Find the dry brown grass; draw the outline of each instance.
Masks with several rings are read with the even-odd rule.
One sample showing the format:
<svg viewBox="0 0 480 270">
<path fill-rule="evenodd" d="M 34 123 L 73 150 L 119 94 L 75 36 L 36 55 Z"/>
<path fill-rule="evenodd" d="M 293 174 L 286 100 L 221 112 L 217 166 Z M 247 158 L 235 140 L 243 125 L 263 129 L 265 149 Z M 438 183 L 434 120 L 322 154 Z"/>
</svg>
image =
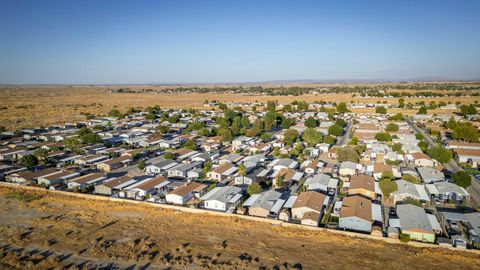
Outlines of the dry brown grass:
<svg viewBox="0 0 480 270">
<path fill-rule="evenodd" d="M 300 265 L 305 269 L 383 269 L 387 266 L 391 269 L 417 268 L 422 269 L 478 269 L 480 265 L 480 256 L 476 254 L 433 248 L 422 248 L 343 236 L 321 231 L 314 231 L 287 227 L 273 226 L 267 223 L 250 221 L 234 217 L 227 217 L 202 214 L 190 214 L 152 207 L 112 202 L 77 199 L 40 191 L 41 198 L 31 202 L 19 201 L 8 195 L 14 190 L 0 186 L 0 242 L 6 242 L 18 246 L 33 245 L 45 248 L 78 254 L 84 249 L 83 257 L 112 260 L 119 262 L 149 262 L 153 265 L 173 265 L 175 269 L 188 265 L 200 268 L 207 265 L 214 269 L 258 268 L 263 265 L 268 269 L 287 263 L 289 269 Z M 171 254 L 176 259 L 166 260 Z"/>
<path fill-rule="evenodd" d="M 139 94 L 129 93 L 109 93 L 109 91 L 120 88 L 114 86 L 108 87 L 21 87 L 0 89 L 0 124 L 9 129 L 28 127 L 43 126 L 68 122 L 80 121 L 86 119 L 79 113 L 105 114 L 115 107 L 122 111 L 132 107 L 144 107 L 158 105 L 164 108 L 203 108 L 203 100 L 218 100 L 224 102 L 232 101 L 239 102 L 247 102 L 275 100 L 281 103 L 287 103 L 297 100 L 303 100 L 309 102 L 318 101 L 349 102 L 376 102 L 385 100 L 389 103 L 396 103 L 398 99 L 366 98 L 352 98 L 352 94 L 328 94 L 293 96 L 275 96 L 228 94 L 166 94 L 143 93 Z M 446 101 L 469 103 L 480 99 L 480 97 L 460 97 L 456 98 L 450 98 Z M 426 102 L 446 100 L 444 98 L 430 98 L 424 99 L 406 98 L 406 101 L 414 103 L 421 100 Z M 129 88 L 152 88 L 156 89 L 161 87 L 138 86 Z M 402 112 L 414 114 L 417 110 L 402 110 Z M 372 111 L 372 109 L 366 109 L 362 111 Z M 439 113 L 445 112 L 438 109 Z"/>
</svg>

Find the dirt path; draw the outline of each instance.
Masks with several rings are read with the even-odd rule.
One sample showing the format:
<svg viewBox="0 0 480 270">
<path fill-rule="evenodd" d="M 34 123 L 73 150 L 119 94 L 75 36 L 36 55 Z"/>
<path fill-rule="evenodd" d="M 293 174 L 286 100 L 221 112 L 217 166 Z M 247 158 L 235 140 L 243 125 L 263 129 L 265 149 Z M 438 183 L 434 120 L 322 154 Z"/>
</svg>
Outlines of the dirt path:
<svg viewBox="0 0 480 270">
<path fill-rule="evenodd" d="M 148 269 L 159 269 L 173 267 L 170 269 L 382 269 L 387 266 L 391 269 L 415 268 L 420 269 L 480 269 L 480 255 L 464 252 L 432 248 L 420 248 L 365 239 L 355 238 L 318 231 L 313 231 L 278 226 L 231 217 L 181 213 L 166 209 L 123 203 L 78 199 L 51 193 L 39 193 L 40 197 L 28 202 L 20 196 L 11 196 L 16 191 L 8 187 L 0 187 L 0 242 L 17 247 L 34 247 L 70 255 L 71 259 L 84 259 L 94 263 L 117 263 L 119 268 L 139 269 L 144 266 Z M 29 264 L 22 269 L 45 269 L 46 263 L 64 265 L 54 259 L 44 258 L 40 261 L 22 260 L 20 256 L 9 255 L 8 251 L 0 250 L 0 262 L 21 269 L 24 262 Z M 22 191 L 22 194 L 31 194 L 35 191 Z M 64 263 L 71 263 L 68 259 Z M 77 263 L 70 266 L 77 267 Z"/>
</svg>

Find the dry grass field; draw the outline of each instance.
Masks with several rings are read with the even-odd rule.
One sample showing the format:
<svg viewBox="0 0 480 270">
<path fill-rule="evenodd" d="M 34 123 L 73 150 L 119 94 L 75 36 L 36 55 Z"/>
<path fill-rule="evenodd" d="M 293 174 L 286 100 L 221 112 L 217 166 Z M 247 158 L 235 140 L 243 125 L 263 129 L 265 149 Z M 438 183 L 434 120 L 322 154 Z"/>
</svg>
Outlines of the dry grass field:
<svg viewBox="0 0 480 270">
<path fill-rule="evenodd" d="M 383 269 L 387 267 L 391 269 L 480 269 L 480 254 L 436 248 L 422 248 L 401 244 L 390 244 L 380 241 L 355 238 L 325 232 L 278 226 L 236 218 L 210 215 L 181 213 L 166 209 L 122 203 L 73 198 L 44 191 L 24 191 L 2 186 L 0 192 L 0 269 L 39 269 L 71 267 L 71 269 L 90 269 L 94 264 L 115 262 L 117 266 L 139 269 L 144 266 L 154 269 Z"/>
<path fill-rule="evenodd" d="M 218 100 L 224 102 L 247 102 L 275 100 L 281 103 L 288 103 L 298 99 L 310 102 L 319 101 L 350 102 L 369 102 L 386 101 L 390 103 L 397 103 L 398 99 L 368 98 L 353 97 L 349 94 L 328 94 L 293 96 L 274 96 L 231 94 L 222 94 L 162 93 L 111 93 L 111 91 L 120 88 L 120 86 L 97 86 L 93 87 L 85 86 L 68 87 L 64 86 L 53 87 L 8 87 L 0 88 L 0 124 L 10 130 L 17 128 L 31 127 L 84 120 L 82 113 L 105 114 L 115 107 L 122 111 L 132 107 L 144 107 L 158 105 L 164 108 L 202 108 L 204 100 Z M 456 98 L 450 98 L 446 101 L 469 103 L 480 99 L 480 97 L 460 97 Z M 433 101 L 438 102 L 446 98 L 428 98 L 424 99 L 412 98 L 406 98 L 406 102 L 414 103 L 421 100 L 427 102 Z M 158 89 L 163 87 L 135 86 L 128 88 L 135 89 L 149 88 Z M 401 110 L 404 114 L 414 114 L 417 110 Z M 372 112 L 374 109 L 360 109 L 359 112 Z M 445 110 L 437 110 L 438 113 L 445 113 Z M 400 110 L 391 110 L 396 112 Z"/>
</svg>

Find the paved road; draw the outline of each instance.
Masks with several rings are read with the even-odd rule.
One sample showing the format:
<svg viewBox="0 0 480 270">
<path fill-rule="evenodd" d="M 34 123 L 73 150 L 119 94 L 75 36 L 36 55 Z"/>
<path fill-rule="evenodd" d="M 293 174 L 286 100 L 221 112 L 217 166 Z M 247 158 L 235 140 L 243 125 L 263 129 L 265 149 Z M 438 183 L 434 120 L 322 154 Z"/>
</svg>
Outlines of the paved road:
<svg viewBox="0 0 480 270">
<path fill-rule="evenodd" d="M 347 144 L 349 141 L 351 131 L 353 126 L 351 122 L 349 122 L 348 121 L 347 126 L 343 135 L 341 138 L 342 139 L 337 140 L 337 145 L 343 146 Z"/>
<path fill-rule="evenodd" d="M 471 186 L 466 189 L 470 193 L 472 201 L 475 207 L 480 207 L 480 184 L 472 175 L 472 182 Z M 426 142 L 432 147 L 437 146 L 426 132 L 422 129 L 421 129 L 417 126 L 409 119 L 405 117 L 405 119 L 411 128 L 415 130 L 418 133 L 422 134 Z M 463 170 L 453 158 L 449 162 L 444 164 L 445 168 L 455 173 L 456 172 L 461 171 Z"/>
</svg>

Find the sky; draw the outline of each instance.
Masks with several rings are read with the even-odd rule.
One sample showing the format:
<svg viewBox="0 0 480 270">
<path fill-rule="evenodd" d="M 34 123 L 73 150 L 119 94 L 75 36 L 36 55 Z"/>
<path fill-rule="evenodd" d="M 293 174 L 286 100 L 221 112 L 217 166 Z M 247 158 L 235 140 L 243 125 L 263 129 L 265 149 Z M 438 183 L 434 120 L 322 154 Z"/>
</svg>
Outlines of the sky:
<svg viewBox="0 0 480 270">
<path fill-rule="evenodd" d="M 444 79 L 467 80 L 480 79 L 480 1 L 447 0 L 397 1 L 248 1 L 173 0 L 169 1 L 123 1 L 117 0 L 45 1 L 0 0 L 0 84 L 103 84 L 249 82 L 276 80 L 381 80 Z"/>
</svg>

